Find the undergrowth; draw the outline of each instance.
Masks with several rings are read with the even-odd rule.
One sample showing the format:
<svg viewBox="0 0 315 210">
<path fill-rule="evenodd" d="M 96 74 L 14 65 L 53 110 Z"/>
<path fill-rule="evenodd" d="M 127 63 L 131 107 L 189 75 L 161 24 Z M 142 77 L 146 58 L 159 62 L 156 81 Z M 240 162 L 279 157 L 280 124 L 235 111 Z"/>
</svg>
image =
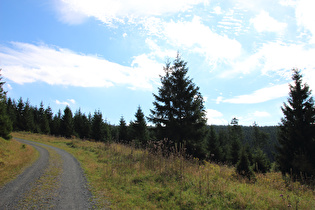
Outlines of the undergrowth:
<svg viewBox="0 0 315 210">
<path fill-rule="evenodd" d="M 235 173 L 235 168 L 203 161 L 193 158 L 186 158 L 185 150 L 179 147 L 171 151 L 166 151 L 163 147 L 163 142 L 152 143 L 151 149 L 141 150 L 129 145 L 85 141 L 74 139 L 67 139 L 35 134 L 23 133 L 12 133 L 16 137 L 38 141 L 64 149 L 73 154 L 81 163 L 89 180 L 93 193 L 98 199 L 100 208 L 108 207 L 110 201 L 110 208 L 115 209 L 216 209 L 284 209 L 291 207 L 298 209 L 315 209 L 315 191 L 309 187 L 283 178 L 280 173 L 255 174 L 255 180 L 246 180 Z"/>
</svg>

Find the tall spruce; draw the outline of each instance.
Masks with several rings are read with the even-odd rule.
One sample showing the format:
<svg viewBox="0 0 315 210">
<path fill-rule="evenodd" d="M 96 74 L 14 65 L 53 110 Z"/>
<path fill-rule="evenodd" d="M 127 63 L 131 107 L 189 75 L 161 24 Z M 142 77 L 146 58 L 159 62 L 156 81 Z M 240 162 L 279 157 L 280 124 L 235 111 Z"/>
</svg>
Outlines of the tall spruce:
<svg viewBox="0 0 315 210">
<path fill-rule="evenodd" d="M 10 134 L 12 130 L 12 123 L 7 113 L 6 102 L 6 93 L 3 88 L 3 85 L 6 83 L 2 81 L 1 82 L 2 78 L 0 73 L 0 137 L 2 137 L 6 139 L 10 139 L 11 138 Z M 1 72 L 1 68 L 0 70 Z"/>
<path fill-rule="evenodd" d="M 178 53 L 177 56 L 173 63 L 167 62 L 165 68 L 164 66 L 165 75 L 160 77 L 162 86 L 158 90 L 158 94 L 153 94 L 155 99 L 153 103 L 154 106 L 148 119 L 157 126 L 159 138 L 167 138 L 171 141 L 178 144 L 185 144 L 188 153 L 192 155 L 204 158 L 205 153 L 203 152 L 204 147 L 205 127 L 206 121 L 205 114 L 204 101 L 199 89 L 187 75 L 188 71 L 187 63 L 181 59 Z"/>
<path fill-rule="evenodd" d="M 298 69 L 293 69 L 293 76 L 292 74 L 293 85 L 289 85 L 290 89 L 288 103 L 284 103 L 283 107 L 281 107 L 284 117 L 281 119 L 279 137 L 278 136 L 279 145 L 277 148 L 278 154 L 277 161 L 283 174 L 288 174 L 292 175 L 294 179 L 315 176 L 315 112 L 314 103 L 309 86 L 306 84 L 302 84 L 302 75 Z"/>
</svg>

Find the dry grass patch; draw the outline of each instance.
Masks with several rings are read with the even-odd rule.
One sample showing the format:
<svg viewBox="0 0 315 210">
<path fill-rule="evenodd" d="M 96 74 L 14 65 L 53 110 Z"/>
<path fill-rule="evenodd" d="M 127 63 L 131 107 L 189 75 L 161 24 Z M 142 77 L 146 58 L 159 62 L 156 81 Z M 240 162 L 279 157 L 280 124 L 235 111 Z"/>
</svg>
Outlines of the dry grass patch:
<svg viewBox="0 0 315 210">
<path fill-rule="evenodd" d="M 25 168 L 33 163 L 38 157 L 38 153 L 33 147 L 29 145 L 23 144 L 13 139 L 9 141 L 2 138 L 0 138 L 0 187 L 2 186 L 6 183 L 13 179 L 22 172 Z"/>
</svg>

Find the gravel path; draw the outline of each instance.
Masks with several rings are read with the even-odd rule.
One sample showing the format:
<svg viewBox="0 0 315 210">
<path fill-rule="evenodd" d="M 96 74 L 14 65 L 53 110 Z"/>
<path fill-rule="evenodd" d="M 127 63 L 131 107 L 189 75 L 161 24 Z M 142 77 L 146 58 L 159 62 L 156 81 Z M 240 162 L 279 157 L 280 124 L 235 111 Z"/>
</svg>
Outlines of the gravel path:
<svg viewBox="0 0 315 210">
<path fill-rule="evenodd" d="M 79 163 L 72 155 L 61 149 L 51 146 L 16 138 L 20 142 L 31 145 L 40 152 L 40 158 L 31 166 L 26 169 L 23 173 L 0 189 L 0 209 L 30 208 L 35 209 L 49 208 L 50 209 L 89 209 L 93 208 L 92 199 L 92 195 L 88 188 L 86 180 L 82 169 Z M 44 180 L 44 182 L 53 180 L 55 187 L 45 186 L 42 180 Z M 54 175 L 46 174 L 57 170 L 59 166 L 60 169 L 58 173 Z M 50 157 L 49 149 L 55 153 L 57 157 Z M 61 161 L 52 161 L 53 158 L 56 159 L 61 159 Z M 35 197 L 36 194 L 36 198 L 29 199 L 29 197 Z"/>
</svg>

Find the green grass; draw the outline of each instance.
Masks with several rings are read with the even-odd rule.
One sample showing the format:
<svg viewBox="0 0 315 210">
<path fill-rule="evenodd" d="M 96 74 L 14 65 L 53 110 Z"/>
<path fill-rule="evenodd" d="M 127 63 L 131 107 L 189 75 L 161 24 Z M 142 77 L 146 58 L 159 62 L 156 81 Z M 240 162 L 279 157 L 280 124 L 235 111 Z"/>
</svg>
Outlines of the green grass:
<svg viewBox="0 0 315 210">
<path fill-rule="evenodd" d="M 113 143 L 107 144 L 71 139 L 57 138 L 48 136 L 25 133 L 13 133 L 13 136 L 45 143 L 64 149 L 73 154 L 80 162 L 84 169 L 91 186 L 92 191 L 99 201 L 98 207 L 103 208 L 109 206 L 113 209 L 285 209 L 289 207 L 301 209 L 315 209 L 315 192 L 310 188 L 296 182 L 284 181 L 280 173 L 256 174 L 256 179 L 249 181 L 238 176 L 233 167 L 205 162 L 201 165 L 197 159 L 185 160 L 180 153 L 171 153 L 166 159 L 162 154 L 162 146 L 157 145 L 155 152 L 136 149 L 130 146 Z"/>
<path fill-rule="evenodd" d="M 23 144 L 13 139 L 9 141 L 2 138 L 0 138 L 0 187 L 16 177 L 18 175 L 28 166 L 35 161 L 38 157 L 38 152 L 32 147 L 28 145 Z"/>
</svg>

